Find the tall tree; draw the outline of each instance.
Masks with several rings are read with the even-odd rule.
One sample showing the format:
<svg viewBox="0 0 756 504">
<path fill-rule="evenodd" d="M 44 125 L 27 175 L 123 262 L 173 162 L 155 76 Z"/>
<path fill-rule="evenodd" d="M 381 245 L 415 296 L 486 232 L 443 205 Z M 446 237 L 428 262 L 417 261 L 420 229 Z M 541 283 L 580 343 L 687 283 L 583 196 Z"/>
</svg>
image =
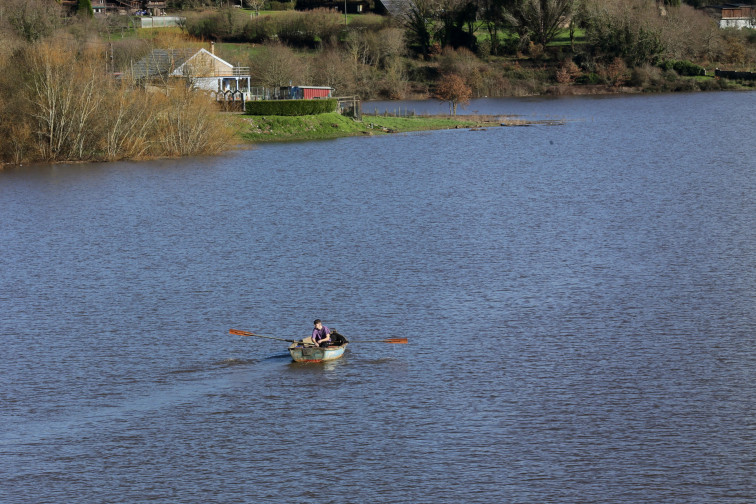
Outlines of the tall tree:
<svg viewBox="0 0 756 504">
<path fill-rule="evenodd" d="M 78 0 L 78 7 L 77 12 L 80 16 L 84 17 L 93 18 L 94 12 L 91 4 L 91 0 Z"/>
<path fill-rule="evenodd" d="M 512 24 L 520 29 L 521 34 L 527 34 L 534 41 L 544 46 L 553 40 L 558 32 L 562 23 L 568 18 L 572 11 L 575 0 L 520 0 L 515 6 L 507 9 L 507 16 Z"/>
<path fill-rule="evenodd" d="M 465 47 L 475 51 L 477 43 L 475 33 L 478 23 L 478 5 L 476 0 L 441 0 L 440 7 L 437 12 L 438 23 L 437 38 L 443 47 L 450 46 L 454 48 Z"/>
<path fill-rule="evenodd" d="M 497 54 L 499 50 L 499 31 L 511 27 L 511 22 L 508 16 L 506 15 L 509 10 L 515 6 L 518 0 L 481 0 L 482 17 L 486 28 L 489 34 L 491 46 L 491 54 Z"/>
<path fill-rule="evenodd" d="M 424 56 L 429 54 L 433 38 L 433 26 L 440 8 L 437 0 L 408 0 L 403 6 L 401 16 L 407 35 L 408 46 L 416 52 Z"/>
<path fill-rule="evenodd" d="M 584 28 L 588 45 L 595 56 L 610 61 L 617 57 L 623 58 L 628 65 L 634 67 L 649 63 L 655 63 L 666 50 L 661 37 L 663 20 L 658 14 L 656 4 L 642 0 L 606 2 L 605 0 L 592 0 L 582 2 L 579 14 L 580 24 Z"/>
</svg>

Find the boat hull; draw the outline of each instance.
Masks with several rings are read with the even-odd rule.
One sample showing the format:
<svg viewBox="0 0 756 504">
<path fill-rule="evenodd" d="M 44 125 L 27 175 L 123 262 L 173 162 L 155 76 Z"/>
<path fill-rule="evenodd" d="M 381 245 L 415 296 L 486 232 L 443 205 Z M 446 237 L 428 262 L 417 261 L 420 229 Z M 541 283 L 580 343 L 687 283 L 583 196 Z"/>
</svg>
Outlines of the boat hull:
<svg viewBox="0 0 756 504">
<path fill-rule="evenodd" d="M 322 362 L 335 360 L 342 357 L 346 348 L 346 344 L 338 346 L 323 347 L 307 346 L 292 344 L 289 349 L 292 359 L 296 362 Z"/>
</svg>

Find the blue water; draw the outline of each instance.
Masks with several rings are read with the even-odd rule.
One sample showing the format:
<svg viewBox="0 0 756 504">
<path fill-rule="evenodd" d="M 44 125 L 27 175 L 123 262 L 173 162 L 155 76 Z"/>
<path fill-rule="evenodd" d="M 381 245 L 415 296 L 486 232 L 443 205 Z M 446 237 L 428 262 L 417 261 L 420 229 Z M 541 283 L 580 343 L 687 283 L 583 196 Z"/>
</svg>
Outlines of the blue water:
<svg viewBox="0 0 756 504">
<path fill-rule="evenodd" d="M 756 108 L 754 92 L 687 95 L 475 101 L 466 112 L 564 119 L 565 125 L 446 131 L 263 146 L 216 157 L 137 163 L 26 167 L 0 172 L 0 426 L 0 503 L 98 503 L 361 502 L 748 503 L 756 501 L 754 470 L 756 446 L 756 160 L 751 124 Z M 229 327 L 290 339 L 307 336 L 316 317 L 353 340 L 343 359 L 324 365 L 291 364 L 284 342 L 229 336 Z M 382 337 L 408 337 L 409 346 L 358 342 Z"/>
</svg>

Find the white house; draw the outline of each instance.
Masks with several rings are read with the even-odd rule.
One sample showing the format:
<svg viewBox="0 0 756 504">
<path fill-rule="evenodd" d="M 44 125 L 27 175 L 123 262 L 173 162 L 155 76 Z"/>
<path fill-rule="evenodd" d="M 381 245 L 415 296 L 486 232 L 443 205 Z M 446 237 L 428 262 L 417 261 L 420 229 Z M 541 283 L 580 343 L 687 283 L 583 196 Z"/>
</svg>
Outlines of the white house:
<svg viewBox="0 0 756 504">
<path fill-rule="evenodd" d="M 189 78 L 195 88 L 214 92 L 237 91 L 248 92 L 250 88 L 250 82 L 249 67 L 238 67 L 229 63 L 203 48 L 187 59 L 173 70 L 168 76 Z"/>
<path fill-rule="evenodd" d="M 134 79 L 142 81 L 166 81 L 179 78 L 188 80 L 195 88 L 218 93 L 239 91 L 245 94 L 249 93 L 250 87 L 249 67 L 241 67 L 235 66 L 203 48 L 198 50 L 156 49 L 133 65 L 130 74 Z"/>
</svg>

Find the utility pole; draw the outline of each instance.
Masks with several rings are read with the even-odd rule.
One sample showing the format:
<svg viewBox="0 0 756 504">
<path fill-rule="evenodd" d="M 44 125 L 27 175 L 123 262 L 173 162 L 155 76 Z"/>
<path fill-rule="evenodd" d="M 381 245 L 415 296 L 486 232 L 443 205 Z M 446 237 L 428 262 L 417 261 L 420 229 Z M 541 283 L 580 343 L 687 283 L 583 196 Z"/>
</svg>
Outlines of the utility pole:
<svg viewBox="0 0 756 504">
<path fill-rule="evenodd" d="M 347 26 L 347 0 L 344 0 L 344 6 L 345 24 L 345 29 Z"/>
</svg>

